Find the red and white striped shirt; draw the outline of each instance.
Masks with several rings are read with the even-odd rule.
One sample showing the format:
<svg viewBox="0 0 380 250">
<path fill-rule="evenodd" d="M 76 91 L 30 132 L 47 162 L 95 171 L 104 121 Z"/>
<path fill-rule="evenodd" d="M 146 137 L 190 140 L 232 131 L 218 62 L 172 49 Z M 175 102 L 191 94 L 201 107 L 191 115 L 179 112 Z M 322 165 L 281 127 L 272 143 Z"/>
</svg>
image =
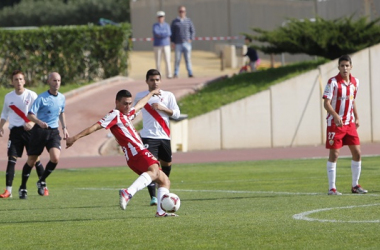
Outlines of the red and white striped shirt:
<svg viewBox="0 0 380 250">
<path fill-rule="evenodd" d="M 338 75 L 329 79 L 324 91 L 323 99 L 327 99 L 331 100 L 331 104 L 336 113 L 342 118 L 343 125 L 347 125 L 351 122 L 354 122 L 355 118 L 353 112 L 353 105 L 356 98 L 357 93 L 359 85 L 359 80 L 350 74 L 349 79 L 350 79 L 349 83 L 345 83 L 343 79 L 339 73 Z M 331 127 L 334 117 L 330 114 L 328 114 L 326 120 L 327 118 L 327 125 Z"/>
<path fill-rule="evenodd" d="M 140 137 L 132 124 L 132 120 L 136 117 L 134 108 L 132 108 L 127 115 L 122 114 L 119 110 L 115 109 L 111 111 L 104 117 L 98 121 L 98 125 L 99 124 L 106 129 L 110 129 L 111 132 L 115 137 L 118 143 L 122 148 L 125 155 L 127 161 L 133 157 L 139 154 L 139 152 L 145 149 Z"/>
</svg>

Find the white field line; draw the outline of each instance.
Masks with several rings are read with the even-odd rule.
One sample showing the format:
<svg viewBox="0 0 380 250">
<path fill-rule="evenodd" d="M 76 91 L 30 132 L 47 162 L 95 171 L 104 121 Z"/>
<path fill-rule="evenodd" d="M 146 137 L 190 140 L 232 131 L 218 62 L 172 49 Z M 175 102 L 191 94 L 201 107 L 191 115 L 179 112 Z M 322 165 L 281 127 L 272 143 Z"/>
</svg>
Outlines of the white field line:
<svg viewBox="0 0 380 250">
<path fill-rule="evenodd" d="M 324 222 L 343 223 L 379 223 L 380 221 L 380 220 L 363 220 L 359 221 L 353 220 L 338 220 L 318 219 L 307 217 L 310 215 L 316 213 L 332 210 L 337 209 L 337 210 L 344 209 L 350 209 L 359 207 L 363 207 L 378 206 L 380 205 L 379 203 L 376 204 L 358 205 L 342 207 L 338 207 L 326 208 L 319 209 L 308 211 L 301 213 L 293 215 L 293 218 L 297 220 L 315 221 L 320 222 Z"/>
<path fill-rule="evenodd" d="M 235 194 L 233 193 L 240 194 L 265 194 L 286 195 L 326 195 L 327 197 L 327 192 L 325 193 L 317 193 L 297 192 L 286 192 L 266 191 L 250 191 L 230 190 L 202 190 L 182 189 L 171 189 L 171 191 L 180 192 L 197 192 L 218 193 L 230 193 Z M 76 190 L 81 190 L 100 191 L 107 191 L 118 190 L 121 188 L 106 187 L 104 188 L 76 188 Z M 365 196 L 380 196 L 377 194 L 365 194 Z M 356 195 L 357 197 L 357 194 L 343 194 L 346 195 Z"/>
</svg>

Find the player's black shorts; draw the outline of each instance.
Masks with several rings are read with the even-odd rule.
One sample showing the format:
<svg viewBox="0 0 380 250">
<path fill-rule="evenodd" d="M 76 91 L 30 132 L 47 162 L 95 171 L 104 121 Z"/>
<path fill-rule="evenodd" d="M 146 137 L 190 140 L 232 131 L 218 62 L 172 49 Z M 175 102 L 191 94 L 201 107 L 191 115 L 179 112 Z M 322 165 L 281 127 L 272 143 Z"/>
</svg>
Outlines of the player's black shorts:
<svg viewBox="0 0 380 250">
<path fill-rule="evenodd" d="M 167 162 L 171 162 L 172 160 L 172 152 L 170 142 L 170 140 L 161 139 L 143 138 L 142 138 L 145 148 L 147 148 L 157 159 L 162 160 Z"/>
<path fill-rule="evenodd" d="M 61 139 L 58 128 L 51 128 L 45 129 L 36 124 L 32 129 L 31 131 L 31 135 L 29 143 L 29 147 L 27 150 L 28 155 L 41 155 L 45 146 L 48 151 L 52 148 L 56 148 L 61 149 Z"/>
<path fill-rule="evenodd" d="M 31 133 L 30 131 L 26 131 L 25 132 L 24 127 L 13 127 L 10 131 L 8 145 L 8 149 L 7 154 L 9 158 L 11 156 L 22 157 L 24 146 L 28 151 L 28 147 Z"/>
</svg>

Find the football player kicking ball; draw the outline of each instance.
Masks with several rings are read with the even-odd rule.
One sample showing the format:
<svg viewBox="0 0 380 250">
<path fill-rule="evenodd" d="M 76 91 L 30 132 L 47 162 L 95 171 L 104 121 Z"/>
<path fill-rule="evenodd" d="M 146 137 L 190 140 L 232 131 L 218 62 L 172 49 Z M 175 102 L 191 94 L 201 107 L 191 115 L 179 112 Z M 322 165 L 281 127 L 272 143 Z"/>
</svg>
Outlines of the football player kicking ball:
<svg viewBox="0 0 380 250">
<path fill-rule="evenodd" d="M 336 181 L 336 163 L 339 155 L 340 149 L 343 145 L 348 145 L 352 155 L 351 167 L 352 173 L 352 186 L 351 193 L 364 194 L 369 192 L 362 188 L 358 183 L 361 171 L 361 159 L 360 142 L 357 131 L 359 124 L 359 119 L 355 101 L 359 85 L 359 80 L 351 75 L 352 63 L 351 58 L 347 55 L 339 57 L 338 64 L 339 74 L 329 79 L 323 94 L 324 106 L 328 113 L 327 118 L 327 124 L 326 147 L 329 151 L 329 158 L 327 164 L 327 170 L 329 185 L 328 195 L 342 195 L 337 191 L 335 183 Z"/>
<path fill-rule="evenodd" d="M 151 97 L 160 94 L 160 90 L 156 89 L 151 91 L 132 108 L 132 96 L 130 92 L 126 90 L 121 90 L 117 93 L 115 102 L 116 108 L 110 112 L 103 118 L 91 126 L 74 136 L 66 139 L 66 148 L 71 147 L 77 140 L 94 132 L 102 128 L 109 129 L 114 136 L 124 152 L 128 166 L 139 176 L 129 188 L 119 190 L 120 202 L 121 209 L 125 210 L 128 203 L 136 192 L 141 190 L 149 185 L 153 181 L 159 185 L 157 198 L 158 198 L 156 217 L 178 216 L 173 213 L 167 213 L 161 209 L 160 204 L 161 197 L 165 194 L 169 193 L 170 183 L 169 178 L 164 174 L 160 168 L 159 161 L 145 148 L 143 143 L 131 121 L 136 117 L 136 112 L 142 109 Z"/>
</svg>

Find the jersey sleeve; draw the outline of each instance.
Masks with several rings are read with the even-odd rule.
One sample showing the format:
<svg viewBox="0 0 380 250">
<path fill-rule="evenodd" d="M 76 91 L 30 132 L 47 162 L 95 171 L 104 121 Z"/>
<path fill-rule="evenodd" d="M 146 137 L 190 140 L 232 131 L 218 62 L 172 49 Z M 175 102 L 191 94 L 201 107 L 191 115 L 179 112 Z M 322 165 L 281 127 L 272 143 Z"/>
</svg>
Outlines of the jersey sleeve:
<svg viewBox="0 0 380 250">
<path fill-rule="evenodd" d="M 29 111 L 27 112 L 35 115 L 37 115 L 38 111 L 40 107 L 41 101 L 42 100 L 40 96 L 39 95 L 33 103 Z"/>
<path fill-rule="evenodd" d="M 175 119 L 178 119 L 180 115 L 180 110 L 176 101 L 175 97 L 173 93 L 170 93 L 168 97 L 169 98 L 168 101 L 168 108 L 172 110 L 173 111 L 173 115 L 171 117 Z"/>
<path fill-rule="evenodd" d="M 323 97 L 323 99 L 327 99 L 331 100 L 333 96 L 334 84 L 335 80 L 334 82 L 333 79 L 329 79 L 329 80 L 324 90 Z"/>
<path fill-rule="evenodd" d="M 62 100 L 61 113 L 64 113 L 65 109 L 65 103 L 66 99 L 64 95 L 62 95 Z"/>
<path fill-rule="evenodd" d="M 356 99 L 357 93 L 359 89 L 359 84 L 360 86 L 359 81 L 359 79 L 357 78 L 355 78 L 356 82 L 356 89 L 354 93 L 354 99 Z"/>
<path fill-rule="evenodd" d="M 103 128 L 108 129 L 117 124 L 117 120 L 118 112 L 116 110 L 112 110 L 105 116 L 100 120 L 98 122 Z"/>
<path fill-rule="evenodd" d="M 9 106 L 7 100 L 7 96 L 5 96 L 4 102 L 4 106 L 3 106 L 1 115 L 1 119 L 7 120 L 8 119 L 9 111 Z"/>
<path fill-rule="evenodd" d="M 140 110 L 137 114 L 135 108 L 133 107 L 128 113 L 127 115 L 128 119 L 132 121 L 133 120 L 134 120 L 141 111 Z"/>
</svg>

